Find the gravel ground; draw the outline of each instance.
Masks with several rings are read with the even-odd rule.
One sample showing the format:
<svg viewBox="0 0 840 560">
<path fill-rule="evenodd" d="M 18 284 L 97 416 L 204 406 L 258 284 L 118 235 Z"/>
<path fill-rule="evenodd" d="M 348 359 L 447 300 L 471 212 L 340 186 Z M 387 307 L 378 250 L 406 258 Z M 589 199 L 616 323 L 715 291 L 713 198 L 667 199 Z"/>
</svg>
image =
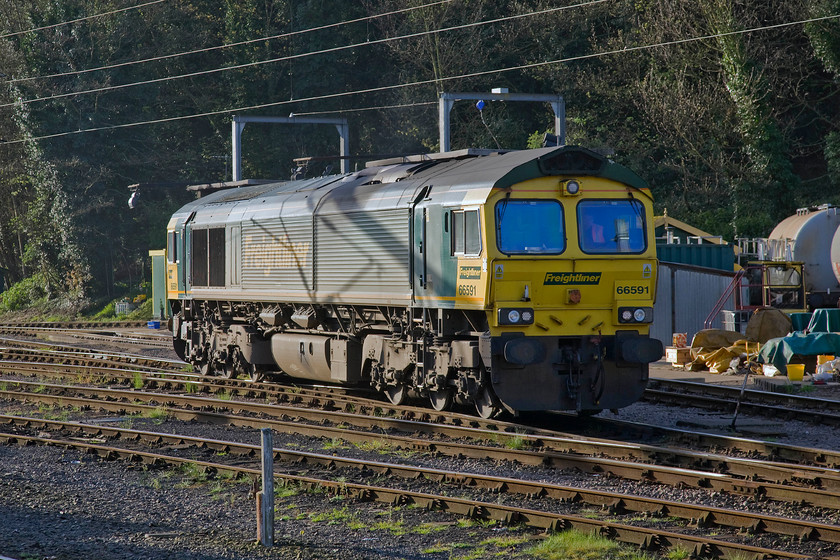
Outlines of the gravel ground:
<svg viewBox="0 0 840 560">
<path fill-rule="evenodd" d="M 347 559 L 535 557 L 527 551 L 541 536 L 540 531 L 460 520 L 450 515 L 402 506 L 360 502 L 311 492 L 291 492 L 277 501 L 276 547 L 268 550 L 255 542 L 256 525 L 252 483 L 243 481 L 201 480 L 182 470 L 151 469 L 53 447 L 31 446 L 23 448 L 0 446 L 0 522 L 0 555 L 23 559 L 178 559 L 325 558 Z M 753 503 L 738 497 L 506 464 L 404 453 L 380 454 L 345 445 L 328 448 L 321 440 L 275 434 L 275 447 L 342 455 L 373 455 L 377 460 L 432 465 L 439 469 L 461 470 L 550 481 L 558 484 L 624 492 L 725 507 L 755 509 L 771 515 L 789 515 L 829 523 L 840 523 L 837 514 L 794 506 Z M 803 423 L 742 417 L 739 421 L 745 436 L 793 444 L 836 449 L 838 442 L 833 430 Z M 638 403 L 619 412 L 617 418 L 688 429 L 700 426 L 726 434 L 731 418 L 702 411 Z M 131 427 L 258 443 L 258 431 L 168 421 L 154 427 L 150 421 L 138 420 Z M 565 512 L 587 514 L 586 507 L 544 503 L 535 505 Z M 422 491 L 457 494 L 460 490 L 412 482 L 411 487 Z M 356 471 L 331 473 L 352 483 L 362 477 Z M 486 501 L 515 501 L 523 499 L 490 495 Z M 167 357 L 160 349 L 148 349 L 144 354 Z M 3 413 L 14 405 L 0 404 Z M 822 553 L 818 544 L 812 552 Z"/>
</svg>

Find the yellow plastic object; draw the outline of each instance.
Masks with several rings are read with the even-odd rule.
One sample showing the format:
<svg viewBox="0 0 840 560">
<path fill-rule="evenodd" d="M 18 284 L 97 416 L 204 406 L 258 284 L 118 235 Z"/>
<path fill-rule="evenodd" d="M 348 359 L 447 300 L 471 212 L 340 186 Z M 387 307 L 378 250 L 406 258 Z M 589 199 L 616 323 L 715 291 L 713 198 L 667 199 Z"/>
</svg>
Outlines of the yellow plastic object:
<svg viewBox="0 0 840 560">
<path fill-rule="evenodd" d="M 832 355 L 818 355 L 817 358 L 817 364 L 820 365 L 834 360 L 836 356 Z"/>
<path fill-rule="evenodd" d="M 787 364 L 787 376 L 790 381 L 802 381 L 804 376 L 804 364 Z"/>
</svg>

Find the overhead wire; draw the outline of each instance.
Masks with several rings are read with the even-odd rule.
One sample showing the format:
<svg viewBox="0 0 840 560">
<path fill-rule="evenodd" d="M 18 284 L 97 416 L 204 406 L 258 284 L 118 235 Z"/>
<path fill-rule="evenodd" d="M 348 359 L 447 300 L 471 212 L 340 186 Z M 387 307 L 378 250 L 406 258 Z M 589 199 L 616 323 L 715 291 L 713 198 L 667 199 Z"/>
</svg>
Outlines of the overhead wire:
<svg viewBox="0 0 840 560">
<path fill-rule="evenodd" d="M 421 37 L 434 34 L 441 33 L 529 17 L 580 7 L 585 7 L 610 1 L 611 0 L 590 0 L 586 2 L 576 4 L 520 14 L 443 28 L 424 31 L 393 37 L 372 40 L 315 51 L 222 67 L 172 76 L 161 77 L 143 81 L 65 93 L 25 100 L 19 100 L 12 103 L 0 104 L 0 108 L 22 105 L 81 95 L 106 92 L 181 79 L 189 78 L 252 67 L 298 59 L 390 42 Z"/>
<path fill-rule="evenodd" d="M 145 3 L 123 8 L 113 10 L 58 23 L 49 25 L 16 32 L 0 35 L 0 39 L 8 38 L 44 30 L 51 29 L 75 23 L 112 15 L 119 13 L 142 8 L 168 1 L 169 0 L 153 0 Z"/>
<path fill-rule="evenodd" d="M 386 91 L 432 84 L 459 79 L 464 79 L 548 66 L 597 58 L 689 43 L 718 38 L 745 34 L 840 18 L 840 14 L 831 15 L 790 22 L 761 26 L 748 29 L 717 33 L 644 45 L 630 46 L 599 52 L 541 62 L 525 64 L 498 69 L 474 72 L 452 76 L 370 88 L 348 92 L 342 92 L 283 101 L 258 104 L 254 105 L 144 121 L 57 133 L 22 139 L 0 142 L 0 145 L 5 145 L 60 137 L 92 132 L 98 132 L 185 120 L 281 106 L 296 103 L 317 101 Z M 344 112 L 344 110 L 338 110 L 334 112 Z"/>
<path fill-rule="evenodd" d="M 321 31 L 345 25 L 363 22 L 435 6 L 452 2 L 454 0 L 438 0 L 433 2 L 360 18 L 352 19 L 295 31 L 253 39 L 176 53 L 152 57 L 138 60 L 121 62 L 92 68 L 56 73 L 47 75 L 16 78 L 6 80 L 7 83 L 17 83 L 37 80 L 71 76 L 153 62 L 241 46 L 261 42 L 281 39 L 317 31 Z"/>
</svg>

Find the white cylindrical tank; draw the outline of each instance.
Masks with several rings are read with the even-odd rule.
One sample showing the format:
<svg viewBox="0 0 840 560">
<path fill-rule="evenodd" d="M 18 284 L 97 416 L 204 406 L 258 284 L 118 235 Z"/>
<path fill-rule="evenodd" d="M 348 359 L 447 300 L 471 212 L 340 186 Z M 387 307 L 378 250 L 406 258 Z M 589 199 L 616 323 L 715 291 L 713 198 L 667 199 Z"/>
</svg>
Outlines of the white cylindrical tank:
<svg viewBox="0 0 840 560">
<path fill-rule="evenodd" d="M 840 228 L 833 233 L 830 251 L 830 261 L 832 270 L 838 283 L 840 283 Z"/>
<path fill-rule="evenodd" d="M 815 209 L 799 209 L 796 215 L 788 217 L 775 227 L 768 238 L 773 251 L 772 258 L 802 262 L 805 270 L 806 292 L 823 292 L 840 289 L 840 276 L 836 276 L 834 263 L 835 259 L 834 242 L 840 221 L 840 208 L 826 205 Z M 836 255 L 840 258 L 840 243 Z"/>
</svg>

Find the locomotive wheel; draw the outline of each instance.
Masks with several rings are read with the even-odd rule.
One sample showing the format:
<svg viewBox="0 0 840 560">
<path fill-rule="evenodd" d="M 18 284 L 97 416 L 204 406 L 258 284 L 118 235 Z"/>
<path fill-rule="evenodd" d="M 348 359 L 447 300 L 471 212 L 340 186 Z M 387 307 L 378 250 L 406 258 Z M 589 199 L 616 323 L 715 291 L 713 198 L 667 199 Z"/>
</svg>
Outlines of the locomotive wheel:
<svg viewBox="0 0 840 560">
<path fill-rule="evenodd" d="M 390 402 L 395 405 L 400 405 L 404 403 L 408 394 L 408 389 L 403 383 L 398 385 L 389 385 L 384 390 L 385 394 Z"/>
<path fill-rule="evenodd" d="M 234 364 L 230 362 L 223 363 L 216 366 L 219 372 L 224 378 L 229 379 L 235 379 L 237 376 L 237 370 Z"/>
<path fill-rule="evenodd" d="M 499 414 L 501 409 L 495 397 L 489 389 L 485 388 L 479 392 L 474 401 L 478 415 L 485 419 L 489 419 Z"/>
<path fill-rule="evenodd" d="M 453 400 L 453 390 L 449 388 L 433 391 L 429 391 L 429 398 L 432 408 L 437 411 L 442 411 L 447 410 L 451 407 Z"/>
<path fill-rule="evenodd" d="M 263 381 L 265 377 L 264 373 L 257 365 L 253 364 L 246 364 L 245 369 L 251 381 L 256 383 Z"/>
</svg>

